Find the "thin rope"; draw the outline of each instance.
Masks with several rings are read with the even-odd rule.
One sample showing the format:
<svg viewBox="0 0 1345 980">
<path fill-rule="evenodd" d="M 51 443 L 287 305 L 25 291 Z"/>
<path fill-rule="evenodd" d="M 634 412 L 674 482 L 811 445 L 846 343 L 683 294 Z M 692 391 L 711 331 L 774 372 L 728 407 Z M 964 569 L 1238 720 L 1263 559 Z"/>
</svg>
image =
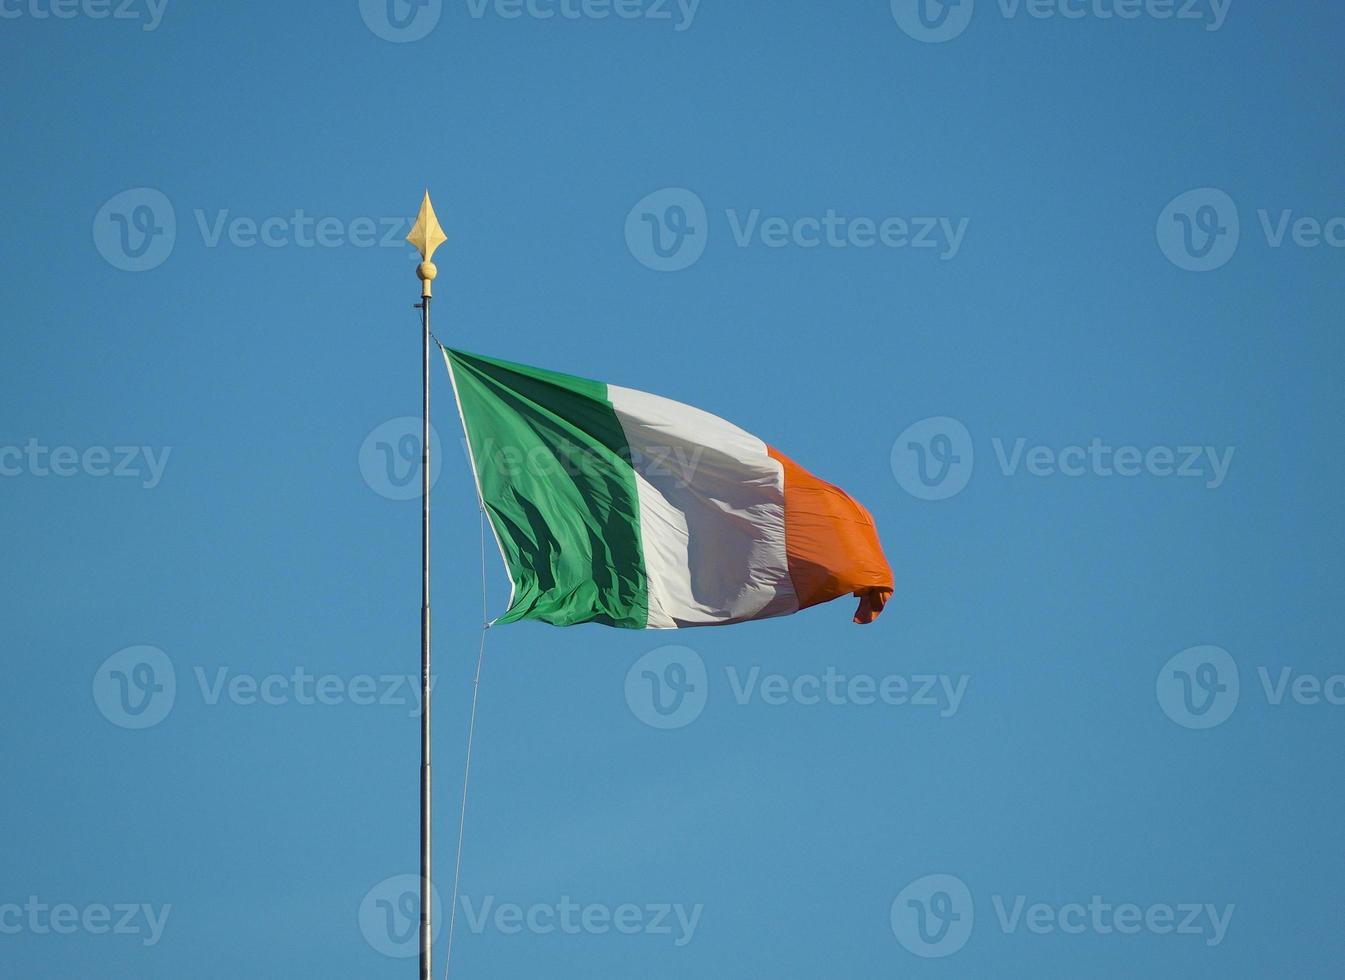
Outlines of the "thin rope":
<svg viewBox="0 0 1345 980">
<path fill-rule="evenodd" d="M 486 588 L 486 552 L 485 525 L 486 517 L 483 503 L 478 499 L 480 510 L 480 554 L 482 597 L 482 623 L 479 649 L 474 680 L 469 720 L 456 857 L 450 911 L 450 925 L 445 960 L 445 980 L 449 978 L 455 930 L 468 799 L 479 689 L 485 650 L 486 636 L 490 627 Z"/>
</svg>

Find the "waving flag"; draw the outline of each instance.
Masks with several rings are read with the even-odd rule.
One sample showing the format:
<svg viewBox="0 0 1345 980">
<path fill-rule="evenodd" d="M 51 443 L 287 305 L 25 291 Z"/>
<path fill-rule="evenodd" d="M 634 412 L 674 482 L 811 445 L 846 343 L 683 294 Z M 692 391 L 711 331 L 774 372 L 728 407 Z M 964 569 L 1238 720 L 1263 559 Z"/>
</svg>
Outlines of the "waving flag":
<svg viewBox="0 0 1345 980">
<path fill-rule="evenodd" d="M 861 599 L 854 622 L 871 623 L 893 591 L 893 578 L 868 511 L 838 488 L 820 480 L 751 434 L 705 411 L 648 393 L 444 348 L 479 490 L 512 582 L 510 606 L 498 622 L 534 619 L 561 626 L 589 622 L 634 629 L 720 625 L 789 614 L 852 592 Z"/>
</svg>

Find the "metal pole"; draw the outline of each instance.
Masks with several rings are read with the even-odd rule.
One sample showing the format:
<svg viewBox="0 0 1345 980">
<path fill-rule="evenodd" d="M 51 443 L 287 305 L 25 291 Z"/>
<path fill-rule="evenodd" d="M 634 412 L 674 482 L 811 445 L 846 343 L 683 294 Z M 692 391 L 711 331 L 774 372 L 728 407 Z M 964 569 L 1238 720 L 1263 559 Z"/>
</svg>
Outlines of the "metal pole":
<svg viewBox="0 0 1345 980">
<path fill-rule="evenodd" d="M 430 308 L 431 298 L 426 287 L 421 303 L 423 332 L 422 504 L 422 593 L 421 638 L 422 679 L 421 770 L 421 822 L 420 965 L 420 980 L 431 980 L 432 925 L 431 862 L 431 734 L 430 560 Z"/>
<path fill-rule="evenodd" d="M 416 223 L 407 239 L 421 254 L 422 260 L 416 271 L 421 282 L 422 344 L 423 417 L 422 422 L 422 601 L 421 624 L 422 698 L 421 738 L 420 885 L 419 980 L 431 980 L 432 925 L 431 832 L 431 703 L 430 586 L 430 357 L 431 346 L 430 309 L 433 281 L 438 272 L 432 260 L 434 252 L 446 239 L 434 213 L 427 189 Z"/>
</svg>

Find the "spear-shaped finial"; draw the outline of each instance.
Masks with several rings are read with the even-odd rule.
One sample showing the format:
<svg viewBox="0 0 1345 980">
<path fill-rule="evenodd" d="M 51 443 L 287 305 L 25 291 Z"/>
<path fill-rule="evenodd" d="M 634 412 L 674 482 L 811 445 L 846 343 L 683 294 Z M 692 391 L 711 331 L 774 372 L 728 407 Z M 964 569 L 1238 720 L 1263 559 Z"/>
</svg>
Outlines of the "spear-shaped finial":
<svg viewBox="0 0 1345 980">
<path fill-rule="evenodd" d="M 407 239 L 421 254 L 422 260 L 416 272 L 422 283 L 422 298 L 431 297 L 431 284 L 437 273 L 437 269 L 432 260 L 433 252 L 446 241 L 446 236 L 436 217 L 428 191 L 426 190 L 417 220 Z"/>
</svg>

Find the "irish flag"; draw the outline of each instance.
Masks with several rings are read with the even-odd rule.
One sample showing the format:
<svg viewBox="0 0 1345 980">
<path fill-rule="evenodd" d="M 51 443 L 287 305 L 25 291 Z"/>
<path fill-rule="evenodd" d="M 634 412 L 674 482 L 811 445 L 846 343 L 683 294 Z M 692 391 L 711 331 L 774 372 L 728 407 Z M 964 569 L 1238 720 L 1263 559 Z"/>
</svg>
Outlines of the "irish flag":
<svg viewBox="0 0 1345 980">
<path fill-rule="evenodd" d="M 497 623 L 533 619 L 561 626 L 590 622 L 635 629 L 665 629 L 726 624 L 785 615 L 850 593 L 861 598 L 854 622 L 871 623 L 893 591 L 893 577 L 868 511 L 840 489 L 820 480 L 757 437 L 708 412 L 652 394 L 446 348 L 444 352 L 467 438 L 472 469 L 513 586 L 509 606 Z"/>
</svg>

